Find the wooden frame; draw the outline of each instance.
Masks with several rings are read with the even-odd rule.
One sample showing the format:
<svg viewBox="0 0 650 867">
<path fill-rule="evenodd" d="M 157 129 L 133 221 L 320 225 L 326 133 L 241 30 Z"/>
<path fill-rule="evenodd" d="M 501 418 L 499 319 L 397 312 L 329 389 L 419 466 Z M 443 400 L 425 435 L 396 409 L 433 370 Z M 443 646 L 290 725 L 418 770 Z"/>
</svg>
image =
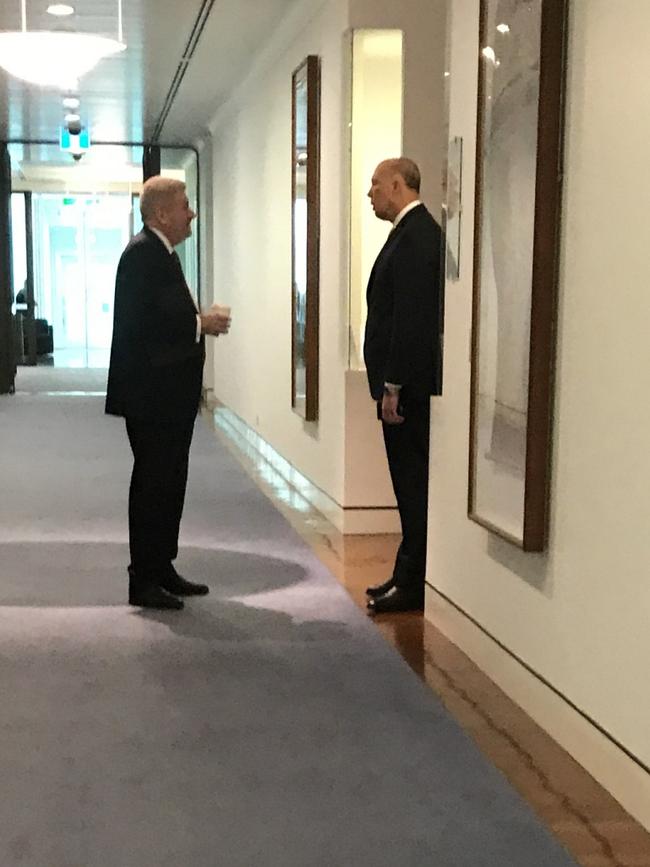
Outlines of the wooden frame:
<svg viewBox="0 0 650 867">
<path fill-rule="evenodd" d="M 445 242 L 445 275 L 448 280 L 458 282 L 460 275 L 460 247 L 462 212 L 462 180 L 463 158 L 463 137 L 454 136 L 448 143 L 446 172 L 445 179 L 445 200 L 443 204 L 443 231 Z"/>
<path fill-rule="evenodd" d="M 320 64 L 318 56 L 310 54 L 292 74 L 292 208 L 291 212 L 292 238 L 292 408 L 307 421 L 318 420 L 319 350 L 319 268 L 320 222 Z"/>
<path fill-rule="evenodd" d="M 547 536 L 552 416 L 552 391 L 557 285 L 566 14 L 566 0 L 534 0 L 532 7 L 509 0 L 481 0 L 477 136 L 468 514 L 471 519 L 527 551 L 544 551 Z"/>
</svg>

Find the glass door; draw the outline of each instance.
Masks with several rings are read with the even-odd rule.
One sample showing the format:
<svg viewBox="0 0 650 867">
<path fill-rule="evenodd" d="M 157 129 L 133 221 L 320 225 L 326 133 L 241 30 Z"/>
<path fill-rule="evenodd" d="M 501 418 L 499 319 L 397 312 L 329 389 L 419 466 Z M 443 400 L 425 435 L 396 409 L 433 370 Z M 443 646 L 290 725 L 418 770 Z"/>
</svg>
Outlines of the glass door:
<svg viewBox="0 0 650 867">
<path fill-rule="evenodd" d="M 12 257 L 12 281 L 14 312 L 14 331 L 15 355 L 17 363 L 23 365 L 36 365 L 37 359 L 35 309 L 31 251 L 31 197 L 29 193 L 11 193 Z"/>
<path fill-rule="evenodd" d="M 106 195 L 96 197 L 85 204 L 83 229 L 84 247 L 85 324 L 87 367 L 108 367 L 113 323 L 113 305 L 116 270 L 120 256 L 129 239 L 131 215 L 131 201 L 129 195 Z"/>
<path fill-rule="evenodd" d="M 75 195 L 71 196 L 36 192 L 33 197 L 34 233 L 34 260 L 36 299 L 43 316 L 52 324 L 54 365 L 65 367 L 108 367 L 112 329 L 114 282 L 119 257 L 129 238 L 131 201 L 128 194 Z"/>
</svg>

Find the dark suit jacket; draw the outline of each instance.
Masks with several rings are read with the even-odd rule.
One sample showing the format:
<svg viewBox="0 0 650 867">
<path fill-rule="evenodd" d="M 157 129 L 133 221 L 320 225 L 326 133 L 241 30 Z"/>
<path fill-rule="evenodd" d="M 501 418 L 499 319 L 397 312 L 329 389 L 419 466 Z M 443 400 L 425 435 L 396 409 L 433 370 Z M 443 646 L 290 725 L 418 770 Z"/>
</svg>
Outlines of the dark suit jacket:
<svg viewBox="0 0 650 867">
<path fill-rule="evenodd" d="M 196 415 L 200 402 L 204 357 L 204 341 L 196 342 L 197 313 L 177 257 L 170 254 L 157 236 L 146 228 L 132 239 L 122 254 L 117 271 L 114 308 L 114 323 L 107 391 L 106 413 L 137 419 L 184 422 Z"/>
<path fill-rule="evenodd" d="M 374 264 L 367 289 L 367 315 L 364 344 L 364 355 L 371 395 L 376 400 L 381 399 L 385 382 L 403 385 L 402 396 L 422 398 L 428 395 L 441 393 L 442 347 L 441 229 L 424 205 L 418 205 L 406 214 L 391 233 Z"/>
</svg>

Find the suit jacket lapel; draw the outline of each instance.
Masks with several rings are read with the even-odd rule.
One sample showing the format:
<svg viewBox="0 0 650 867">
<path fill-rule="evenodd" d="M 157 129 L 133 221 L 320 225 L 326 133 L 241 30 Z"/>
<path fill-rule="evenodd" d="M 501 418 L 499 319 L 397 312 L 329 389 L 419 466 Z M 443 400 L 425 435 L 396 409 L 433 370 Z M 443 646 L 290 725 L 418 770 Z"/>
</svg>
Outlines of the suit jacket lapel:
<svg viewBox="0 0 650 867">
<path fill-rule="evenodd" d="M 145 225 L 143 230 L 147 237 L 155 244 L 160 251 L 161 256 L 178 281 L 186 290 L 194 307 L 196 308 L 196 304 L 186 281 L 179 256 L 175 250 L 170 253 L 163 243 L 160 238 Z"/>
<path fill-rule="evenodd" d="M 188 288 L 183 271 L 179 256 L 174 249 L 170 256 L 172 266 L 176 272 L 179 280 L 186 288 Z"/>
<path fill-rule="evenodd" d="M 366 297 L 369 299 L 371 295 L 377 266 L 383 257 L 389 253 L 392 246 L 396 240 L 402 226 L 403 220 L 395 227 L 391 228 L 389 233 L 383 246 L 379 252 L 372 267 L 368 282 Z"/>
<path fill-rule="evenodd" d="M 400 234 L 408 223 L 412 216 L 425 207 L 423 203 L 421 203 L 404 215 L 397 225 L 392 228 L 375 261 L 369 278 L 367 290 L 367 299 L 370 297 L 375 274 L 376 268 L 381 258 L 390 253 L 393 245 L 397 240 Z"/>
</svg>

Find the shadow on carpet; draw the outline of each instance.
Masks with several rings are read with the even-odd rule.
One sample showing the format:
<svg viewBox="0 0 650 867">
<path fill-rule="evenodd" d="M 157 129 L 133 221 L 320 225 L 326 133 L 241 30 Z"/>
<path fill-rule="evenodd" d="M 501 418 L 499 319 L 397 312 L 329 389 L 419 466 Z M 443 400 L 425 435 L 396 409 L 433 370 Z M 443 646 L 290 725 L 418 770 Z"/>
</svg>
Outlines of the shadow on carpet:
<svg viewBox="0 0 650 867">
<path fill-rule="evenodd" d="M 128 547 L 120 544 L 51 542 L 5 544 L 0 545 L 2 560 L 0 590 L 0 606 L 75 607 L 122 605 L 126 603 Z M 205 582 L 210 586 L 212 596 L 221 599 L 231 596 L 265 593 L 298 584 L 306 578 L 306 570 L 297 563 L 251 553 L 226 550 L 203 550 L 185 546 L 177 565 L 179 571 L 191 580 Z"/>
</svg>

